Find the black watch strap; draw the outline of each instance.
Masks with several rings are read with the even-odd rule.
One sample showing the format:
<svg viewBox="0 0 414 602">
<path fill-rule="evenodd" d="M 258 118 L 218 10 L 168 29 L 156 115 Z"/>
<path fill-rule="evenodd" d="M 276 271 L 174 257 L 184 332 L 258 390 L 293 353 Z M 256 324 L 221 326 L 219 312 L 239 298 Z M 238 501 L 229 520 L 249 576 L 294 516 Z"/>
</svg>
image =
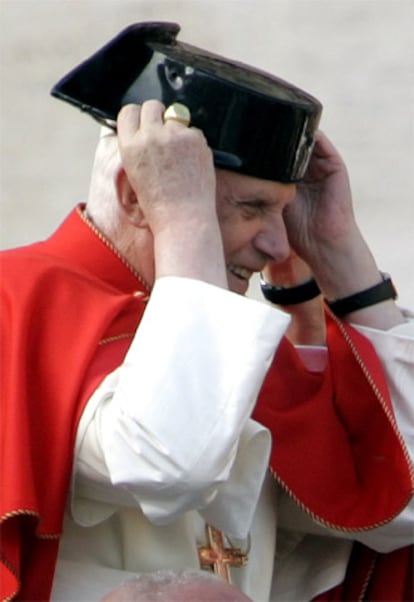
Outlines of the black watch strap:
<svg viewBox="0 0 414 602">
<path fill-rule="evenodd" d="M 348 314 L 376 304 L 389 299 L 397 299 L 397 292 L 389 275 L 381 273 L 383 280 L 378 284 L 344 298 L 332 301 L 325 300 L 328 306 L 337 317 L 342 317 Z"/>
<path fill-rule="evenodd" d="M 320 294 L 320 290 L 316 282 L 313 278 L 302 284 L 294 287 L 286 288 L 275 286 L 267 283 L 260 274 L 260 284 L 263 296 L 269 301 L 274 304 L 285 306 L 297 304 L 311 300 Z"/>
</svg>

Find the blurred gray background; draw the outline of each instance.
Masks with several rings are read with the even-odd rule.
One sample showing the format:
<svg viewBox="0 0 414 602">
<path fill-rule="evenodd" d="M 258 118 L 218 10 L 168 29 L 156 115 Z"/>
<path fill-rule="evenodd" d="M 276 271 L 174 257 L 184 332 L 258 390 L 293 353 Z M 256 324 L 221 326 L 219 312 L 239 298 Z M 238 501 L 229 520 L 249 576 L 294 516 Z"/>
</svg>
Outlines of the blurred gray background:
<svg viewBox="0 0 414 602">
<path fill-rule="evenodd" d="M 50 0 L 0 0 L 0 158 L 0 247 L 7 248 L 47 237 L 77 202 L 84 200 L 88 189 L 90 170 L 99 127 L 87 116 L 70 106 L 49 96 L 49 90 L 58 79 L 130 23 L 145 20 L 168 20 L 181 23 L 180 39 L 270 71 L 304 88 L 319 98 L 325 106 L 321 127 L 332 139 L 346 160 L 351 177 L 357 218 L 381 269 L 392 274 L 399 290 L 401 304 L 414 306 L 414 165 L 414 0 Z"/>
</svg>

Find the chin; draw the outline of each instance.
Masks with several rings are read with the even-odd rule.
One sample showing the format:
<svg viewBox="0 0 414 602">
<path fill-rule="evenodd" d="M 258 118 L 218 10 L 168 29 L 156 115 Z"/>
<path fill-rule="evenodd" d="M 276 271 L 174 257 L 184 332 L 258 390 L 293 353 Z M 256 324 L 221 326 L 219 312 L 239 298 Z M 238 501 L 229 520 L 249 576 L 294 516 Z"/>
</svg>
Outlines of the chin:
<svg viewBox="0 0 414 602">
<path fill-rule="evenodd" d="M 229 286 L 230 291 L 235 293 L 238 294 L 245 296 L 248 290 L 249 286 L 249 281 L 245 280 L 242 280 L 231 274 L 228 280 Z"/>
</svg>

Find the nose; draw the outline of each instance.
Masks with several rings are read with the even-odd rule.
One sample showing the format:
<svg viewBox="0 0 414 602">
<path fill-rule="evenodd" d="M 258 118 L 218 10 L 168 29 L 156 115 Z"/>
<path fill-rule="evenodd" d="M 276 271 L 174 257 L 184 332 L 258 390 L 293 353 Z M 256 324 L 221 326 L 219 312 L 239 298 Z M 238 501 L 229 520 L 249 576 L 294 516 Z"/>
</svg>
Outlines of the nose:
<svg viewBox="0 0 414 602">
<path fill-rule="evenodd" d="M 254 246 L 261 254 L 265 256 L 267 260 L 271 260 L 279 263 L 285 261 L 289 256 L 291 251 L 286 229 L 281 213 L 278 217 L 278 219 L 264 222 L 254 239 Z"/>
<path fill-rule="evenodd" d="M 284 261 L 290 256 L 291 250 L 282 211 L 281 211 L 270 217 L 266 215 L 254 239 L 254 245 L 256 249 L 268 259 L 279 263 Z M 294 200 L 296 193 L 296 186 L 293 184 L 287 184 L 275 183 L 278 188 L 277 195 L 280 207 L 284 208 Z"/>
</svg>

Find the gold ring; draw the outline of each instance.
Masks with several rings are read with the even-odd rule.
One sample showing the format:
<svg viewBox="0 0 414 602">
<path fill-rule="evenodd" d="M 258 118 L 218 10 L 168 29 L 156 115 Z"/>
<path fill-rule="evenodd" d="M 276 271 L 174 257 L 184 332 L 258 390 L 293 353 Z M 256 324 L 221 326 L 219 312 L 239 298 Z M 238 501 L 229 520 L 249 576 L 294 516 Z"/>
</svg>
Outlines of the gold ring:
<svg viewBox="0 0 414 602">
<path fill-rule="evenodd" d="M 177 102 L 170 105 L 165 111 L 163 117 L 164 122 L 171 120 L 181 123 L 186 126 L 190 125 L 191 115 L 189 109 L 183 104 Z"/>
</svg>

